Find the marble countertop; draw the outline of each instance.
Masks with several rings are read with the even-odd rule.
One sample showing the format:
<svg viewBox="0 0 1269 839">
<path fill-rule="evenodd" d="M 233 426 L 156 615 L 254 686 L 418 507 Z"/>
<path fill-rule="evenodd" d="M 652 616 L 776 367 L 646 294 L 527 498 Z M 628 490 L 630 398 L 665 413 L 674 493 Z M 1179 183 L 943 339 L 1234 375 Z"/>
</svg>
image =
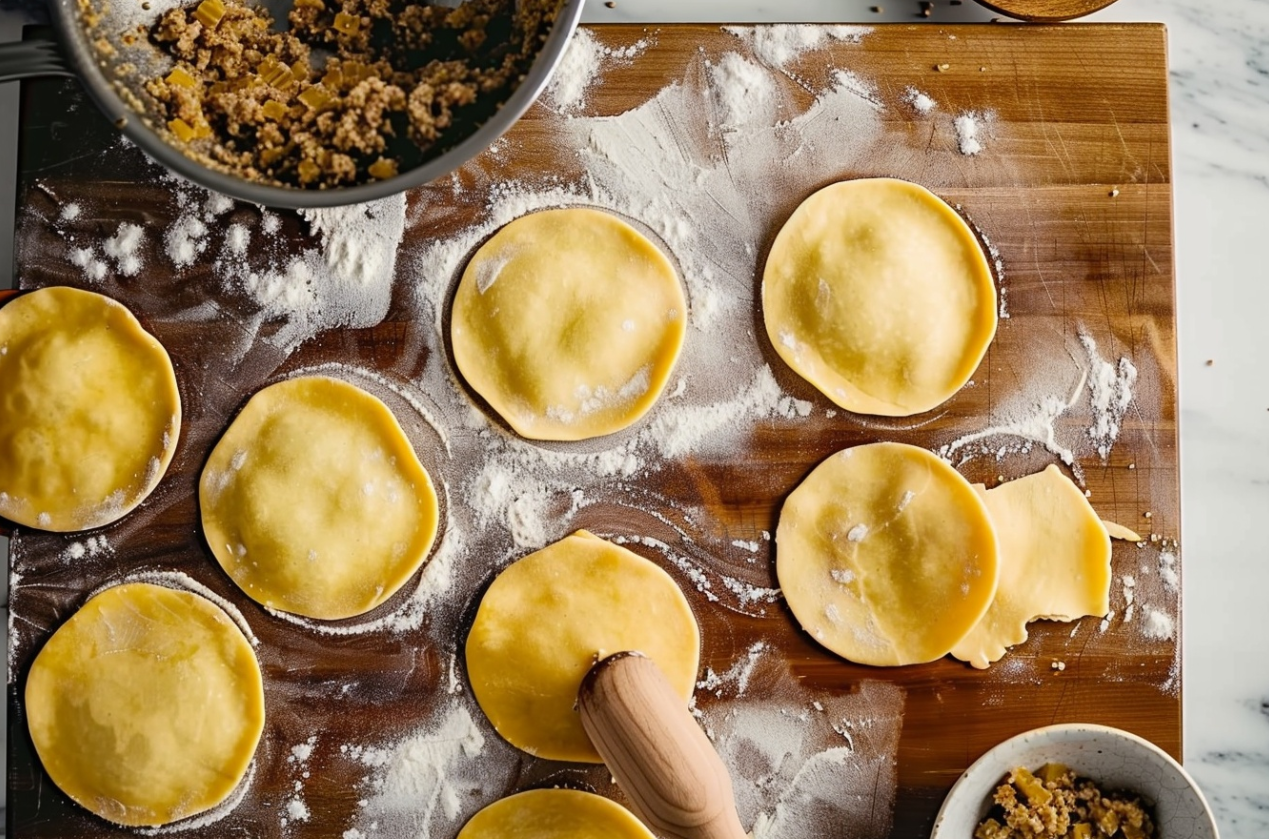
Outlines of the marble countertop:
<svg viewBox="0 0 1269 839">
<path fill-rule="evenodd" d="M 1269 211 L 1269 3 L 1265 0 L 1151 0 L 1123 0 L 1088 20 L 1163 21 L 1169 28 L 1176 262 L 1178 297 L 1183 526 L 1185 762 L 1213 805 L 1224 839 L 1260 839 L 1269 835 L 1269 633 L 1261 623 L 1269 587 L 1269 544 L 1255 529 L 1269 510 L 1269 333 L 1263 321 L 1269 310 L 1269 270 L 1261 250 Z M 765 21 L 918 21 L 916 0 L 881 0 L 882 14 L 870 12 L 873 3 L 856 0 L 618 0 L 612 8 L 592 1 L 584 19 L 590 22 Z M 16 119 L 0 124 L 0 229 L 11 230 L 15 164 L 10 133 L 16 133 Z M 989 21 L 992 15 L 970 2 L 955 6 L 936 0 L 931 22 Z M 16 84 L 0 85 L 0 113 L 16 113 Z M 11 37 L 20 18 L 0 7 L 0 38 Z M 10 280 L 10 252 L 0 239 L 0 288 Z"/>
</svg>

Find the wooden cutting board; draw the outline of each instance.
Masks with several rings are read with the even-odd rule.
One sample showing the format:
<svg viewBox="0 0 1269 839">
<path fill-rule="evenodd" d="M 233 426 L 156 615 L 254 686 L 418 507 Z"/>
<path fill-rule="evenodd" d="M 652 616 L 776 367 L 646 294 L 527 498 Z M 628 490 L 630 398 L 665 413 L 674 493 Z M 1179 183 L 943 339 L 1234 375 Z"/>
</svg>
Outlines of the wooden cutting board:
<svg viewBox="0 0 1269 839">
<path fill-rule="evenodd" d="M 630 547 L 671 570 L 687 592 L 703 628 L 702 674 L 742 670 L 756 642 L 766 646 L 750 683 L 697 691 L 705 723 L 723 729 L 729 707 L 770 700 L 822 740 L 817 748 L 849 747 L 861 771 L 841 791 L 862 801 L 848 821 L 820 823 L 823 836 L 923 838 L 952 781 L 981 753 L 1014 733 L 1055 722 L 1095 722 L 1129 729 L 1181 756 L 1180 602 L 1160 578 L 1164 542 L 1115 543 L 1111 619 L 1034 625 L 1030 639 L 989 670 L 977 671 L 951 659 L 891 671 L 851 665 L 817 647 L 778 600 L 763 605 L 729 596 L 723 577 L 760 588 L 774 585 L 771 542 L 781 501 L 817 462 L 845 446 L 890 439 L 947 450 L 966 477 L 989 484 L 1040 470 L 1057 455 L 1004 434 L 960 447 L 954 441 L 1017 421 L 1051 366 L 1086 377 L 1056 377 L 1050 390 L 1077 403 L 1053 422 L 1101 515 L 1167 541 L 1179 538 L 1174 281 L 1165 30 L 1158 25 L 879 26 L 857 44 L 831 40 L 786 69 L 795 110 L 806 111 L 838 67 L 863 80 L 887 142 L 846 164 L 800 175 L 812 187 L 851 177 L 889 175 L 918 180 L 958 207 L 999 251 L 1009 312 L 972 386 L 920 421 L 874 420 L 841 414 L 762 346 L 760 312 L 746 293 L 755 342 L 784 392 L 811 405 L 809 414 L 762 417 L 730 451 L 692 454 L 626 480 L 602 479 L 619 501 L 557 511 L 559 536 L 578 526 L 628 540 L 650 536 L 690 563 L 676 565 L 649 543 Z M 9 827 L 14 838 L 132 835 L 78 810 L 49 782 L 32 753 L 20 702 L 26 672 L 41 643 L 95 588 L 141 570 L 181 571 L 239 606 L 256 632 L 269 701 L 255 777 L 240 805 L 222 821 L 184 835 L 335 836 L 361 824 L 373 772 L 349 757 L 351 747 L 400 742 L 464 685 L 459 650 L 479 594 L 500 565 L 524 553 L 508 548 L 495 557 L 459 552 L 461 575 L 448 601 L 411 629 L 343 637 L 320 634 L 268 616 L 238 591 L 213 562 L 200 534 L 195 494 L 198 472 L 221 431 L 253 391 L 289 372 L 335 362 L 375 371 L 406 392 L 419 380 L 431 353 L 445 353 L 413 302 L 420 253 L 484 219 L 491 197 L 507 183 L 551 176 L 579 183 L 585 167 L 562 116 L 538 104 L 493 151 L 477 158 L 457 176 L 411 193 L 392 303 L 379 326 L 323 331 L 290 353 L 260 339 L 243 355 L 230 351 L 244 336 L 241 314 L 224 301 L 224 282 L 202 263 L 177 270 L 152 234 L 143 275 L 90 284 L 66 257 L 72 244 L 108 239 L 124 220 L 163 231 L 183 212 L 173 184 L 116 140 L 77 90 L 43 82 L 26 88 L 18 254 L 23 289 L 60 283 L 95 288 L 126 302 L 170 349 L 181 381 L 186 420 L 176 458 L 160 492 L 123 522 L 90 534 L 62 536 L 18 530 L 13 541 L 15 654 L 10 683 Z M 693 85 L 729 51 L 753 59 L 748 41 L 714 26 L 609 27 L 591 31 L 614 50 L 640 45 L 602 76 L 573 117 L 617 115 L 643 105 L 669 84 Z M 1131 405 L 1105 458 L 1091 444 L 1088 373 L 1104 372 L 1081 353 L 1079 334 L 1092 336 L 1106 362 L 1127 358 L 1139 372 Z M 602 769 L 552 764 L 508 752 L 499 791 L 554 784 L 581 786 L 621 799 Z M 756 266 L 781 223 L 810 190 L 775 196 Z M 981 153 L 962 154 L 955 119 L 970 112 L 981 118 Z M 280 249 L 314 246 L 298 216 L 281 213 Z M 845 733 L 815 726 L 812 708 L 825 703 L 844 714 Z M 68 547 L 104 536 L 110 550 L 68 562 Z M 213 224 L 259 222 L 259 209 L 243 206 Z M 311 817 L 281 822 L 298 789 Z M 925 115 L 908 104 L 911 87 L 938 105 Z M 312 755 L 299 763 L 295 749 L 312 738 Z M 684 567 L 715 582 L 708 593 Z M 210 299 L 206 319 L 187 315 Z M 63 217 L 71 202 L 82 208 L 76 220 Z M 449 839 L 461 824 L 431 834 Z M 1146 608 L 1163 616 L 1148 628 Z"/>
</svg>

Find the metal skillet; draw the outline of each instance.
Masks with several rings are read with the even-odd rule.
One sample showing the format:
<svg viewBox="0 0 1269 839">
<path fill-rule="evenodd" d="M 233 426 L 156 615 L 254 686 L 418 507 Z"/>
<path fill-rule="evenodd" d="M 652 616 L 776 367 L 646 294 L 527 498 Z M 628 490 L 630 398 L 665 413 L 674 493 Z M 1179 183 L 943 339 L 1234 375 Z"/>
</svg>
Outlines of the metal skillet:
<svg viewBox="0 0 1269 839">
<path fill-rule="evenodd" d="M 467 134 L 450 138 L 445 150 L 388 179 L 354 186 L 323 189 L 277 186 L 257 183 L 201 163 L 170 139 L 157 104 L 144 88 L 145 80 L 168 70 L 171 63 L 148 39 L 128 37 L 141 22 L 154 22 L 163 11 L 184 3 L 179 0 L 47 0 L 58 41 L 43 39 L 0 45 L 0 82 L 29 77 L 58 75 L 77 77 L 104 115 L 129 139 L 170 170 L 202 186 L 237 199 L 275 207 L 326 207 L 359 203 L 386 197 L 428 182 L 453 171 L 497 140 L 530 106 L 548 82 L 581 15 L 584 0 L 561 0 L 554 26 L 524 78 L 493 116 Z M 276 20 L 285 21 L 292 0 L 257 0 Z"/>
</svg>

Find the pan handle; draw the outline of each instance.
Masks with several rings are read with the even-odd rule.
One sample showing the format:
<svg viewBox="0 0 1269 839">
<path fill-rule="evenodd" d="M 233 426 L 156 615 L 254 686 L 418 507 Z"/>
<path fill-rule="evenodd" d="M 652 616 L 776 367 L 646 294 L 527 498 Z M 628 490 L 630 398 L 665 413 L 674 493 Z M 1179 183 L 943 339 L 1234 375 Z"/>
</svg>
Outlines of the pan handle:
<svg viewBox="0 0 1269 839">
<path fill-rule="evenodd" d="M 57 44 L 51 37 L 37 37 L 30 40 L 0 44 L 0 83 L 29 77 L 48 76 L 60 76 L 75 77 L 74 72 L 63 57 Z"/>
</svg>

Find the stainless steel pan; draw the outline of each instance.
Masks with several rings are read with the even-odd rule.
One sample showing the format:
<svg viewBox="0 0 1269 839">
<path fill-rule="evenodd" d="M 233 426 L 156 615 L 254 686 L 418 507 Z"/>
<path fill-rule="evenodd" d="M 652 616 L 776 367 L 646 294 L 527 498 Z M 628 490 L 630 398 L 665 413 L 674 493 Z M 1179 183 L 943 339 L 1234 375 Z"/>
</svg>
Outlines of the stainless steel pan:
<svg viewBox="0 0 1269 839">
<path fill-rule="evenodd" d="M 440 154 L 389 179 L 356 186 L 320 190 L 259 184 L 209 167 L 192 158 L 154 127 L 164 122 L 156 103 L 143 88 L 145 80 L 166 71 L 171 63 L 145 37 L 123 37 L 136 33 L 138 25 L 155 21 L 166 9 L 185 4 L 178 0 L 48 0 L 59 43 L 42 40 L 0 45 L 0 81 L 47 75 L 76 76 L 103 113 L 132 141 L 169 169 L 198 184 L 234 198 L 277 207 L 322 207 L 361 203 L 394 194 L 448 174 L 495 141 L 523 114 L 543 89 L 562 56 L 583 9 L 583 0 L 563 0 L 554 26 L 524 80 L 491 118 Z M 285 20 L 292 0 L 266 0 L 259 4 L 269 9 L 276 20 Z"/>
</svg>

